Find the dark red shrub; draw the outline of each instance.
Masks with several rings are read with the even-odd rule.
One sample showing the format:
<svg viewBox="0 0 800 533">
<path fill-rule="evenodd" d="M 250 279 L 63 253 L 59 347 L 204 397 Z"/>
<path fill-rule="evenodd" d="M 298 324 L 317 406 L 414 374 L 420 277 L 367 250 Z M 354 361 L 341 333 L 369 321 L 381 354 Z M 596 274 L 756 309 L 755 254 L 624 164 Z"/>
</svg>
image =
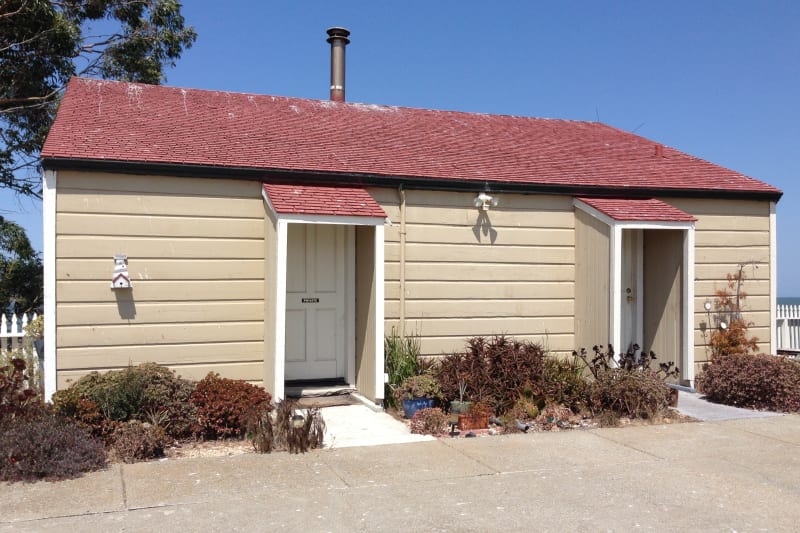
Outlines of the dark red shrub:
<svg viewBox="0 0 800 533">
<path fill-rule="evenodd" d="M 545 354 L 540 345 L 527 341 L 520 341 L 501 335 L 488 339 L 484 337 L 474 337 L 468 340 L 468 348 L 466 352 L 452 354 L 442 359 L 435 372 L 443 393 L 448 400 L 460 400 L 460 385 L 464 390 L 464 400 L 485 402 L 498 413 L 503 413 L 512 408 L 523 392 L 533 390 L 534 396 L 541 393 Z"/>
<path fill-rule="evenodd" d="M 242 380 L 235 380 L 221 377 L 216 373 L 211 372 L 199 382 L 191 396 L 191 401 L 197 411 L 199 426 L 199 433 L 207 438 L 241 437 L 245 435 L 248 415 L 251 410 L 259 410 L 268 409 L 272 398 L 263 388 L 252 385 Z"/>
<path fill-rule="evenodd" d="M 103 468 L 105 464 L 105 452 L 102 443 L 91 436 L 89 431 L 70 419 L 48 413 L 42 412 L 34 416 L 10 418 L 0 421 L 0 481 L 34 481 L 42 479 L 53 480 L 77 477 L 82 473 Z"/>
<path fill-rule="evenodd" d="M 715 357 L 711 363 L 707 365 L 697 381 L 698 388 L 712 401 L 734 406 L 792 412 L 800 411 L 800 363 L 788 359 L 784 357 L 761 354 L 732 353 Z"/>
<path fill-rule="evenodd" d="M 35 391 L 28 386 L 29 376 L 25 374 L 26 366 L 25 360 L 18 358 L 13 358 L 10 365 L 0 367 L 0 419 L 22 416 L 42 409 L 42 401 Z"/>
</svg>

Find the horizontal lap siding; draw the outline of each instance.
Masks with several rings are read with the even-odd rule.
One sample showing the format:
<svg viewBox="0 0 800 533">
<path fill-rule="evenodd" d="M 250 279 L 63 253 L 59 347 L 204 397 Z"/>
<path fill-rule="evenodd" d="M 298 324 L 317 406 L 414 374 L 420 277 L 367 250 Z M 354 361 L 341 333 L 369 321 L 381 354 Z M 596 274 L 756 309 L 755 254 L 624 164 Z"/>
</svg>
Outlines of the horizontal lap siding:
<svg viewBox="0 0 800 533">
<path fill-rule="evenodd" d="M 488 221 L 478 224 L 479 210 L 471 205 L 476 194 L 426 191 L 406 191 L 405 302 L 406 331 L 421 335 L 422 351 L 429 356 L 463 349 L 467 338 L 477 335 L 505 334 L 542 342 L 549 350 L 567 352 L 573 349 L 574 327 L 574 219 L 570 197 L 498 194 L 499 204 L 488 212 Z M 385 209 L 392 223 L 385 231 L 385 311 L 387 332 L 400 323 L 400 243 L 401 217 L 397 190 L 369 190 Z"/>
<path fill-rule="evenodd" d="M 264 209 L 258 182 L 58 172 L 56 289 L 57 293 L 57 363 L 59 388 L 89 371 L 113 369 L 152 360 L 170 366 L 186 378 L 199 379 L 213 369 L 228 377 L 260 382 L 263 371 L 264 333 Z M 132 291 L 112 291 L 109 286 L 116 253 L 126 253 L 133 286 Z"/>
<path fill-rule="evenodd" d="M 706 301 L 714 304 L 716 291 L 727 287 L 726 275 L 737 273 L 740 264 L 747 264 L 744 269 L 745 279 L 742 289 L 748 296 L 743 302 L 742 313 L 745 320 L 752 323 L 748 333 L 759 338 L 759 350 L 770 351 L 770 268 L 769 201 L 667 199 L 669 203 L 697 217 L 695 239 L 695 300 L 692 305 L 694 312 L 694 329 L 695 361 L 699 369 L 703 362 L 709 359 L 707 343 L 711 330 L 707 330 L 704 336 L 700 323 L 708 323 L 709 318 L 703 306 Z M 712 309 L 711 327 L 715 325 Z"/>
</svg>

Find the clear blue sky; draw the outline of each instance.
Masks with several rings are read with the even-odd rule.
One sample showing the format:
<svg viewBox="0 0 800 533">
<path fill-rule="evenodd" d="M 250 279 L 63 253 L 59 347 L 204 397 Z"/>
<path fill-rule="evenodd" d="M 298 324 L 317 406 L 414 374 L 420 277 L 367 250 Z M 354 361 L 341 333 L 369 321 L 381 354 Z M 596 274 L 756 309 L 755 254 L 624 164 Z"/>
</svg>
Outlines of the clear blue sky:
<svg viewBox="0 0 800 533">
<path fill-rule="evenodd" d="M 456 0 L 385 2 L 372 0 L 354 1 L 228 1 L 188 0 L 182 12 L 198 32 L 198 42 L 167 75 L 168 85 L 326 99 L 329 85 L 329 47 L 324 30 L 335 25 L 350 28 L 352 42 L 347 51 L 347 101 L 476 112 L 600 121 L 641 135 L 780 187 L 785 193 L 778 205 L 778 296 L 800 296 L 800 280 L 794 267 L 800 257 L 797 234 L 800 226 L 800 186 L 795 178 L 800 170 L 800 1 L 546 2 L 524 1 L 485 2 Z M 26 226 L 36 247 L 41 250 L 41 207 L 35 202 L 2 195 L 0 213 Z"/>
</svg>

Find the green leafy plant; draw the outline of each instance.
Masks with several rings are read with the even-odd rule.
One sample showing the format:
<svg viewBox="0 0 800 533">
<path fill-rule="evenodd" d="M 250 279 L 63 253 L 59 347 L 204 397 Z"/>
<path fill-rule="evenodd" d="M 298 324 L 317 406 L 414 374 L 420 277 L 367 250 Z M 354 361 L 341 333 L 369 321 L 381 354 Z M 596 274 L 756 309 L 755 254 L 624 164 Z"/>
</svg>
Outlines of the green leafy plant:
<svg viewBox="0 0 800 533">
<path fill-rule="evenodd" d="M 712 401 L 734 406 L 792 412 L 800 411 L 800 363 L 784 357 L 761 354 L 731 353 L 725 356 L 716 357 L 711 363 L 704 366 L 704 370 L 697 380 L 698 388 Z"/>
<path fill-rule="evenodd" d="M 131 366 L 121 370 L 103 373 L 93 372 L 81 378 L 69 388 L 56 392 L 53 397 L 53 403 L 57 412 L 74 418 L 90 426 L 94 434 L 109 439 L 117 423 L 132 420 L 153 421 L 155 417 L 162 421 L 161 427 L 172 437 L 181 438 L 189 436 L 198 430 L 196 409 L 190 398 L 195 388 L 194 384 L 175 375 L 174 371 L 154 363 L 143 363 L 137 366 Z"/>
<path fill-rule="evenodd" d="M 445 432 L 450 418 L 439 408 L 435 407 L 433 408 L 424 408 L 415 412 L 410 422 L 410 429 L 411 433 L 420 434 L 439 435 Z"/>
<path fill-rule="evenodd" d="M 35 481 L 43 479 L 56 480 L 76 477 L 85 472 L 101 469 L 105 466 L 106 458 L 103 444 L 92 436 L 89 432 L 74 421 L 51 413 L 42 412 L 37 415 L 5 419 L 0 422 L 0 481 Z"/>
<path fill-rule="evenodd" d="M 258 410 L 268 409 L 271 401 L 271 395 L 262 388 L 243 381 L 220 377 L 217 373 L 211 372 L 204 379 L 197 383 L 195 390 L 191 395 L 191 400 L 197 411 L 199 430 L 199 434 L 207 438 L 242 437 L 246 432 L 246 425 L 250 410 Z"/>
<path fill-rule="evenodd" d="M 429 374 L 413 375 L 405 379 L 400 386 L 395 389 L 394 393 L 396 401 L 400 404 L 404 399 L 408 400 L 423 398 L 429 398 L 438 400 L 442 400 L 442 392 L 438 382 L 435 377 Z"/>
</svg>

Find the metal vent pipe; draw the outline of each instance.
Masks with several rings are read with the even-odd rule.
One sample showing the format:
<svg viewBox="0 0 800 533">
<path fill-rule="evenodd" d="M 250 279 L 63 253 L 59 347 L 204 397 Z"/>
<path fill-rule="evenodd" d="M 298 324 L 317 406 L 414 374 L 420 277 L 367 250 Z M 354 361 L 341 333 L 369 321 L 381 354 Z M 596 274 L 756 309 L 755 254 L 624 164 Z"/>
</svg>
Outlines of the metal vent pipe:
<svg viewBox="0 0 800 533">
<path fill-rule="evenodd" d="M 345 102 L 345 46 L 350 43 L 349 37 L 350 31 L 341 27 L 332 27 L 327 30 L 328 37 L 327 42 L 331 44 L 331 63 L 330 86 L 330 100 L 338 102 Z"/>
</svg>

